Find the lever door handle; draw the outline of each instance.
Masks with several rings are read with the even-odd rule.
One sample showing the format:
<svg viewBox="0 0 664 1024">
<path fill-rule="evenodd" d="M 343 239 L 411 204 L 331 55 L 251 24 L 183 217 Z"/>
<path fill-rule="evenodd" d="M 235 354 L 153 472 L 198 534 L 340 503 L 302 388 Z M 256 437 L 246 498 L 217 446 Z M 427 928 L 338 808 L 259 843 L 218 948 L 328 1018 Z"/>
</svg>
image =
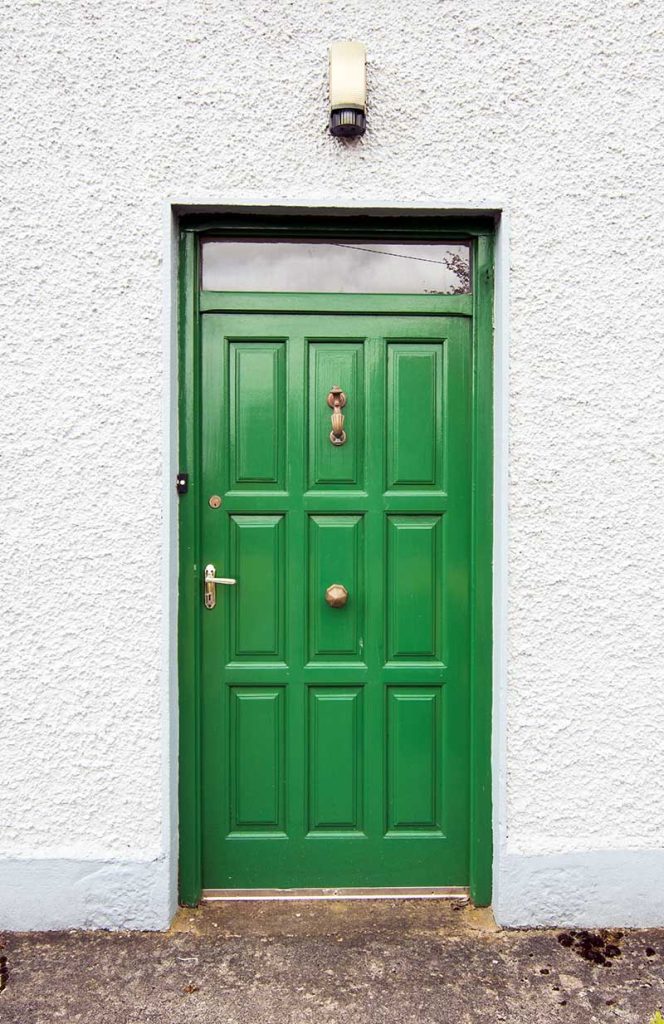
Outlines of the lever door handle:
<svg viewBox="0 0 664 1024">
<path fill-rule="evenodd" d="M 211 563 L 205 567 L 204 574 L 204 602 L 206 608 L 211 609 L 215 607 L 216 603 L 216 585 L 234 585 L 238 582 L 235 578 L 216 577 L 216 567 Z"/>
</svg>

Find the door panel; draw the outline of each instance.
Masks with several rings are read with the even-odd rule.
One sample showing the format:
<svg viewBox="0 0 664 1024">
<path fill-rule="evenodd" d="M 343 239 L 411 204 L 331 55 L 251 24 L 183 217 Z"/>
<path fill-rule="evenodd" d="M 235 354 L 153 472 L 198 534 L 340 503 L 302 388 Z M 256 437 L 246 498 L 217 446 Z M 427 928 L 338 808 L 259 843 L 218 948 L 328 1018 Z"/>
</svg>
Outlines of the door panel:
<svg viewBox="0 0 664 1024">
<path fill-rule="evenodd" d="M 408 659 L 428 659 L 441 660 L 441 617 L 442 605 L 441 594 L 443 586 L 441 544 L 441 516 L 388 516 L 386 616 L 387 624 L 387 655 L 389 660 Z"/>
<path fill-rule="evenodd" d="M 284 373 L 286 350 L 283 342 L 241 342 L 231 341 L 229 345 L 229 384 L 228 401 L 230 417 L 229 444 L 228 450 L 231 470 L 230 486 L 237 489 L 256 489 L 271 485 L 284 489 L 285 445 L 286 438 L 278 426 L 285 392 L 285 377 Z"/>
<path fill-rule="evenodd" d="M 364 639 L 364 528 L 363 517 L 358 515 L 309 516 L 309 588 L 306 605 L 310 623 L 309 636 L 309 661 L 336 659 L 362 660 Z M 326 587 L 338 579 L 342 580 L 351 595 L 342 611 L 327 604 L 324 597 Z"/>
<path fill-rule="evenodd" d="M 309 768 L 308 781 L 309 803 L 309 833 L 325 830 L 362 830 L 363 752 L 362 689 L 355 687 L 309 687 Z"/>
<path fill-rule="evenodd" d="M 390 343 L 387 348 L 388 385 L 387 390 L 388 418 L 386 425 L 388 468 L 387 487 L 392 488 L 442 488 L 443 473 L 442 458 L 444 440 L 442 417 L 444 389 L 443 364 L 443 343 L 419 344 Z"/>
<path fill-rule="evenodd" d="M 284 660 L 284 606 L 285 588 L 284 515 L 232 515 L 230 519 L 230 570 L 234 578 L 243 580 L 235 600 L 230 602 L 231 642 L 229 652 L 230 660 L 238 662 L 247 659 L 258 659 L 262 661 Z"/>
<path fill-rule="evenodd" d="M 416 830 L 440 833 L 440 705 L 440 688 L 411 688 L 388 687 L 387 714 L 388 788 L 387 812 L 388 832 Z"/>
<path fill-rule="evenodd" d="M 231 800 L 230 833 L 284 831 L 284 801 L 285 779 L 284 756 L 285 739 L 284 732 L 284 688 L 243 688 L 231 687 L 230 692 L 230 794 Z"/>
<path fill-rule="evenodd" d="M 362 340 L 352 343 L 312 340 L 307 343 L 308 365 L 309 412 L 307 435 L 309 454 L 309 489 L 363 487 L 365 462 L 364 437 L 364 345 Z M 321 415 L 321 395 L 326 397 L 332 387 L 341 380 L 345 381 L 344 388 L 347 394 L 352 396 L 352 404 L 344 408 L 345 415 L 352 418 L 353 428 L 343 446 L 335 447 L 330 442 L 330 410 L 327 415 Z"/>
<path fill-rule="evenodd" d="M 324 315 L 275 313 L 225 314 L 210 312 L 202 315 L 201 420 L 202 473 L 201 540 L 204 562 L 213 562 L 219 575 L 236 577 L 236 587 L 218 587 L 216 608 L 202 610 L 202 770 L 203 882 L 205 888 L 462 885 L 468 883 L 469 702 L 470 318 L 462 316 Z M 337 447 L 330 442 L 331 410 L 326 399 L 333 385 L 344 389 L 346 443 Z M 349 595 L 343 607 L 330 607 L 324 593 L 331 584 L 343 584 Z M 217 493 L 222 507 L 210 508 L 207 498 Z"/>
</svg>

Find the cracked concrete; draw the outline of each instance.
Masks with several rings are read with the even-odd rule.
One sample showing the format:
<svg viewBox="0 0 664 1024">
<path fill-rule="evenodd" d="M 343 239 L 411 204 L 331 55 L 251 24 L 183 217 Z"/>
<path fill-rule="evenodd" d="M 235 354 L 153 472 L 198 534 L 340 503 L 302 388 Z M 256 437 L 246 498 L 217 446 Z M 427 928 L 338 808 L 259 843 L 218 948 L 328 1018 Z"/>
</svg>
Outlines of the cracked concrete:
<svg viewBox="0 0 664 1024">
<path fill-rule="evenodd" d="M 0 952 L 7 957 L 8 981 L 0 997 L 0 1018 L 4 1024 L 46 1024 L 62 1020 L 79 1023 L 146 1024 L 197 1022 L 208 1024 L 387 1024 L 472 1024 L 494 1020 L 520 1024 L 556 1021 L 590 1024 L 615 1020 L 646 1024 L 657 1009 L 664 1009 L 664 930 L 582 933 L 500 930 L 489 912 L 460 903 L 437 901 L 407 901 L 227 903 L 180 911 L 169 933 L 93 932 L 7 933 Z M 603 963 L 587 956 L 598 951 Z"/>
</svg>

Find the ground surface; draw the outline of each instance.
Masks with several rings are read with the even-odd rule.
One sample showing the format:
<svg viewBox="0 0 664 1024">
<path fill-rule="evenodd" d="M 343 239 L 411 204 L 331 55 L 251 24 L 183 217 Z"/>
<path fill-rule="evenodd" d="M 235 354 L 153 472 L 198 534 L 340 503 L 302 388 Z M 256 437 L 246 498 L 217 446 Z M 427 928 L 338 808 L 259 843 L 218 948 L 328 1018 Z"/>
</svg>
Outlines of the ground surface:
<svg viewBox="0 0 664 1024">
<path fill-rule="evenodd" d="M 624 1021 L 647 1024 L 656 1009 L 664 1009 L 664 930 L 616 933 L 522 932 L 497 930 L 489 913 L 446 901 L 245 903 L 218 904 L 193 911 L 181 911 L 170 933 L 60 932 L 4 935 L 2 955 L 6 956 L 5 984 L 0 996 L 1 1024 L 45 1024 L 49 1022 L 124 1024 L 199 1022 L 206 1024 L 388 1024 L 470 1024 L 503 1021 L 522 1024 Z"/>
</svg>

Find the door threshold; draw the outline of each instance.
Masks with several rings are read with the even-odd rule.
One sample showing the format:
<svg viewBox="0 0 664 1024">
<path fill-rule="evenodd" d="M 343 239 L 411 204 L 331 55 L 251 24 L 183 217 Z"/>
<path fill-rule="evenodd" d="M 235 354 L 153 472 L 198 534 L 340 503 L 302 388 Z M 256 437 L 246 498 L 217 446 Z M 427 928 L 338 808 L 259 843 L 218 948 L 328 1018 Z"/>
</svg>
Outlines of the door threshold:
<svg viewBox="0 0 664 1024">
<path fill-rule="evenodd" d="M 202 890 L 201 902 L 240 901 L 340 900 L 413 899 L 446 899 L 469 900 L 469 887 L 444 886 L 432 887 L 396 887 L 354 888 L 350 887 L 328 888 L 302 888 L 280 889 L 276 888 L 256 889 L 218 889 L 210 888 Z"/>
</svg>

